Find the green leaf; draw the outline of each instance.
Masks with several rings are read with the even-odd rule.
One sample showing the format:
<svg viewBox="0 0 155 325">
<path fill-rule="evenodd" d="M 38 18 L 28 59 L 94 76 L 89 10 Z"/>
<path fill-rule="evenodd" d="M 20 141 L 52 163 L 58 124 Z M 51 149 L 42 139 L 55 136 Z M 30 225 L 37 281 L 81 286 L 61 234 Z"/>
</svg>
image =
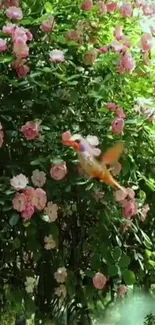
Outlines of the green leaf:
<svg viewBox="0 0 155 325">
<path fill-rule="evenodd" d="M 129 256 L 125 254 L 123 254 L 119 262 L 120 269 L 121 268 L 129 267 L 127 266 L 130 264 L 131 260 Z"/>
<path fill-rule="evenodd" d="M 122 274 L 123 278 L 124 281 L 126 285 L 133 285 L 134 284 L 136 280 L 135 275 L 132 271 L 128 270 L 124 270 Z"/>
<path fill-rule="evenodd" d="M 115 247 L 113 252 L 113 256 L 114 260 L 118 261 L 117 260 L 121 257 L 122 252 L 120 248 L 119 247 Z"/>
<path fill-rule="evenodd" d="M 19 218 L 19 214 L 15 213 L 14 212 L 9 221 L 10 226 L 14 227 L 14 225 L 15 227 L 18 222 L 20 217 Z"/>
<path fill-rule="evenodd" d="M 116 276 L 118 274 L 119 270 L 118 266 L 114 265 L 109 265 L 108 268 L 108 275 L 111 276 Z"/>
<path fill-rule="evenodd" d="M 13 242 L 14 249 L 19 249 L 21 244 L 20 240 L 18 240 L 20 239 L 16 237 Z"/>
<path fill-rule="evenodd" d="M 51 3 L 47 1 L 44 5 L 44 7 L 47 13 L 53 13 L 53 8 Z"/>
<path fill-rule="evenodd" d="M 0 63 L 8 63 L 12 61 L 13 57 L 11 56 L 0 56 Z"/>
</svg>

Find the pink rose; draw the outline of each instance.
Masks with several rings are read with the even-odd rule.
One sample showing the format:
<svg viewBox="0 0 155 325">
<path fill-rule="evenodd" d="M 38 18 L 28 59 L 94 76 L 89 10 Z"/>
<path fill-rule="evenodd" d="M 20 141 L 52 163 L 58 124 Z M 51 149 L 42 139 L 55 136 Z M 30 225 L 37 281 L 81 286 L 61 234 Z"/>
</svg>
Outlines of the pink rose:
<svg viewBox="0 0 155 325">
<path fill-rule="evenodd" d="M 113 51 L 117 53 L 117 52 L 121 52 L 125 53 L 127 51 L 127 47 L 118 41 L 116 40 L 115 40 L 110 44 L 112 45 L 110 45 Z"/>
<path fill-rule="evenodd" d="M 24 220 L 30 220 L 35 211 L 34 207 L 29 201 L 26 205 L 24 210 L 22 211 L 21 216 Z"/>
<path fill-rule="evenodd" d="M 22 193 L 16 193 L 14 199 L 12 201 L 13 207 L 16 211 L 20 212 L 24 211 L 24 210 L 26 206 L 27 201 L 25 195 Z"/>
<path fill-rule="evenodd" d="M 2 52 L 6 50 L 7 49 L 7 45 L 6 40 L 2 39 L 0 39 L 0 52 Z"/>
<path fill-rule="evenodd" d="M 16 27 L 16 25 L 11 23 L 7 23 L 7 25 L 3 26 L 2 30 L 3 32 L 4 33 L 11 36 L 13 35 Z"/>
<path fill-rule="evenodd" d="M 148 3 L 144 4 L 142 7 L 143 13 L 145 16 L 152 16 L 155 12 L 155 8 L 154 4 L 146 4 Z"/>
<path fill-rule="evenodd" d="M 46 33 L 52 32 L 55 26 L 55 20 L 53 16 L 52 16 L 47 19 L 48 20 L 43 21 L 40 27 L 41 30 Z"/>
<path fill-rule="evenodd" d="M 37 122 L 32 122 L 30 121 L 28 122 L 24 125 L 21 127 L 21 131 L 27 140 L 34 140 L 39 137 L 39 124 L 35 123 Z"/>
<path fill-rule="evenodd" d="M 99 7 L 99 10 L 100 14 L 105 15 L 107 13 L 107 9 L 106 5 L 103 1 L 99 1 L 95 4 Z"/>
<path fill-rule="evenodd" d="M 117 163 L 112 167 L 112 172 L 113 176 L 116 176 L 120 174 L 122 167 L 120 163 L 119 162 L 115 162 Z"/>
<path fill-rule="evenodd" d="M 84 0 L 81 8 L 82 10 L 87 11 L 91 10 L 93 8 L 93 4 L 92 0 Z"/>
<path fill-rule="evenodd" d="M 3 130 L 0 130 L 0 149 L 2 147 L 4 140 L 4 134 Z"/>
<path fill-rule="evenodd" d="M 70 131 L 68 130 L 63 133 L 62 134 L 62 141 L 66 141 L 70 139 L 72 135 Z"/>
<path fill-rule="evenodd" d="M 124 118 L 122 119 L 126 118 L 126 116 L 122 108 L 118 107 L 116 110 L 116 116 L 120 118 Z"/>
<path fill-rule="evenodd" d="M 63 163 L 56 164 L 51 167 L 50 172 L 51 178 L 52 178 L 56 180 L 61 180 L 65 177 L 67 173 L 67 169 L 66 162 L 61 162 Z"/>
<path fill-rule="evenodd" d="M 110 2 L 106 4 L 107 8 L 107 12 L 112 12 L 116 10 L 117 8 L 117 3 L 113 2 Z"/>
<path fill-rule="evenodd" d="M 121 285 L 118 290 L 118 296 L 120 296 L 120 297 L 127 293 L 128 292 L 128 288 L 124 285 Z"/>
<path fill-rule="evenodd" d="M 128 48 L 132 47 L 131 46 L 131 42 L 128 36 L 124 35 L 122 35 L 120 40 L 121 42 L 121 44 L 122 42 L 124 46 Z"/>
<path fill-rule="evenodd" d="M 18 174 L 20 175 L 13 176 L 13 177 L 10 181 L 11 186 L 16 190 L 18 191 L 23 189 L 27 186 L 28 182 L 28 180 L 26 176 L 22 174 Z"/>
<path fill-rule="evenodd" d="M 133 14 L 133 9 L 131 3 L 123 3 L 120 7 L 120 12 L 122 16 L 127 17 L 131 17 Z"/>
<path fill-rule="evenodd" d="M 112 132 L 117 135 L 121 134 L 123 132 L 124 126 L 124 119 L 120 118 L 115 118 L 112 122 Z"/>
<path fill-rule="evenodd" d="M 123 26 L 119 25 L 116 25 L 114 32 L 114 36 L 118 41 L 121 40 L 121 39 L 123 35 Z"/>
<path fill-rule="evenodd" d="M 69 41 L 73 41 L 77 42 L 80 41 L 81 35 L 80 37 L 80 32 L 76 30 L 71 30 L 67 32 L 66 35 L 66 36 Z"/>
<path fill-rule="evenodd" d="M 115 198 L 116 202 L 120 202 L 124 200 L 126 198 L 127 194 L 128 193 L 124 193 L 126 192 L 121 190 L 116 190 L 115 193 Z"/>
<path fill-rule="evenodd" d="M 12 6 L 18 7 L 19 5 L 19 0 L 4 0 L 4 4 L 6 8 L 8 8 Z"/>
<path fill-rule="evenodd" d="M 108 46 L 104 46 L 100 48 L 99 51 L 101 53 L 107 53 L 109 50 Z"/>
<path fill-rule="evenodd" d="M 23 64 L 22 66 L 22 64 L 20 65 L 16 68 L 16 72 L 19 78 L 25 78 L 30 71 L 30 69 L 27 65 Z"/>
<path fill-rule="evenodd" d="M 114 103 L 108 103 L 107 106 L 108 109 L 112 111 L 115 111 L 117 107 L 118 106 Z"/>
<path fill-rule="evenodd" d="M 35 196 L 35 189 L 31 187 L 27 187 L 23 190 L 23 194 L 25 195 L 27 202 L 32 203 Z"/>
<path fill-rule="evenodd" d="M 40 211 L 44 209 L 46 205 L 47 201 L 47 198 L 46 193 L 43 189 L 39 188 L 38 187 L 35 191 L 35 195 L 32 201 L 33 205 L 37 208 L 36 209 Z"/>
<path fill-rule="evenodd" d="M 60 50 L 55 49 L 57 50 L 52 50 L 49 54 L 50 58 L 49 60 L 53 63 L 61 63 L 65 61 L 64 53 Z"/>
<path fill-rule="evenodd" d="M 152 40 L 153 42 L 152 34 L 148 33 L 145 33 L 141 38 L 141 47 L 143 51 L 149 51 L 151 50 L 153 45 Z"/>
<path fill-rule="evenodd" d="M 126 54 L 122 55 L 120 62 L 119 71 L 121 73 L 127 72 L 132 73 L 136 66 L 135 60 L 133 58 L 131 54 L 132 53 L 124 53 Z"/>
<path fill-rule="evenodd" d="M 137 213 L 137 205 L 135 201 L 126 201 L 126 204 L 124 208 L 123 209 L 123 216 L 127 219 L 131 219 L 131 217 L 135 216 Z"/>
<path fill-rule="evenodd" d="M 23 18 L 23 14 L 21 8 L 15 7 L 16 6 L 12 6 L 10 7 L 6 10 L 6 14 L 9 19 L 20 20 Z"/>
<path fill-rule="evenodd" d="M 95 49 L 91 49 L 87 51 L 84 56 L 84 64 L 87 65 L 92 65 L 95 61 L 97 57 L 98 51 Z"/>
<path fill-rule="evenodd" d="M 150 208 L 148 204 L 147 204 L 143 206 L 141 213 L 141 218 L 140 218 L 143 223 L 145 220 L 146 220 L 148 212 L 149 212 Z"/>
<path fill-rule="evenodd" d="M 102 273 L 98 272 L 98 274 L 97 272 L 93 278 L 93 284 L 96 289 L 103 289 L 105 287 L 107 280 L 107 279 Z"/>
<path fill-rule="evenodd" d="M 22 37 L 18 37 L 14 43 L 13 47 L 13 51 L 15 54 L 17 58 L 25 58 L 29 56 L 29 48 L 26 43 L 25 40 L 24 41 Z"/>
</svg>

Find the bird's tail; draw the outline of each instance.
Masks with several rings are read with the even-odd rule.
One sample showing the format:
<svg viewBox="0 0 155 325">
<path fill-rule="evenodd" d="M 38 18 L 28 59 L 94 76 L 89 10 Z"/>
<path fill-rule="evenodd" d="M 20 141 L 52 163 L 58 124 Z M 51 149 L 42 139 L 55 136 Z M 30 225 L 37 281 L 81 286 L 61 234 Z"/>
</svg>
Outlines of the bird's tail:
<svg viewBox="0 0 155 325">
<path fill-rule="evenodd" d="M 122 190 L 124 193 L 125 189 L 116 181 L 108 170 L 109 169 L 105 169 L 104 173 L 101 179 L 102 182 L 106 183 L 106 184 L 111 186 L 113 188 L 117 190 L 118 189 Z"/>
</svg>

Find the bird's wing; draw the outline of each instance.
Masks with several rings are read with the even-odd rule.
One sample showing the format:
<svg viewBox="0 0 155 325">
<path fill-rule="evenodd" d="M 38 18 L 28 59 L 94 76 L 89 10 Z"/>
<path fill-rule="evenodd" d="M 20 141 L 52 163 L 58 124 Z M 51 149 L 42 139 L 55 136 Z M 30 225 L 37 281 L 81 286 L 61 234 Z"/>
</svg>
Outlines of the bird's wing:
<svg viewBox="0 0 155 325">
<path fill-rule="evenodd" d="M 120 142 L 118 143 L 109 149 L 108 148 L 107 152 L 102 155 L 100 163 L 104 165 L 111 165 L 118 161 L 118 160 L 123 152 L 124 150 L 124 143 L 122 142 Z"/>
</svg>

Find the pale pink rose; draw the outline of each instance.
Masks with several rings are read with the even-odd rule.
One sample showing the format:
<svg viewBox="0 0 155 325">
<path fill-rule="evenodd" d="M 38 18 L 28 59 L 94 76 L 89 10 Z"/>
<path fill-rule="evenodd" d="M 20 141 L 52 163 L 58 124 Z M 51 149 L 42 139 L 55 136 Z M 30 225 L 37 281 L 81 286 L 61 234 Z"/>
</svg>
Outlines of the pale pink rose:
<svg viewBox="0 0 155 325">
<path fill-rule="evenodd" d="M 68 130 L 62 133 L 62 141 L 66 141 L 70 139 L 72 135 L 70 131 Z"/>
<path fill-rule="evenodd" d="M 39 171 L 37 168 L 36 170 L 34 170 L 32 174 L 31 179 L 34 185 L 38 187 L 43 187 L 46 181 L 46 175 L 43 171 Z"/>
<path fill-rule="evenodd" d="M 87 65 L 92 65 L 95 61 L 97 57 L 98 53 L 98 52 L 97 50 L 93 48 L 93 49 L 88 50 L 85 54 L 84 57 L 84 64 Z"/>
<path fill-rule="evenodd" d="M 65 61 L 65 59 L 63 51 L 59 50 L 55 49 L 57 50 L 52 50 L 49 54 L 50 58 L 49 60 L 53 63 L 61 63 Z"/>
<path fill-rule="evenodd" d="M 121 285 L 118 290 L 118 296 L 120 296 L 120 297 L 125 295 L 128 291 L 128 289 L 125 285 Z"/>
<path fill-rule="evenodd" d="M 80 41 L 81 37 L 80 32 L 77 30 L 71 30 L 67 32 L 66 35 L 67 40 L 71 41 L 75 41 L 76 42 Z"/>
<path fill-rule="evenodd" d="M 29 202 L 27 202 L 27 203 L 24 210 L 22 211 L 21 216 L 24 220 L 30 220 L 33 215 L 35 211 L 34 206 Z"/>
<path fill-rule="evenodd" d="M 61 267 L 56 270 L 58 271 L 54 273 L 54 277 L 58 283 L 64 283 L 66 281 L 67 275 L 67 271 L 65 267 Z"/>
<path fill-rule="evenodd" d="M 130 3 L 123 3 L 120 7 L 120 12 L 122 16 L 127 17 L 131 17 L 133 15 L 133 11 L 132 4 Z"/>
<path fill-rule="evenodd" d="M 51 167 L 50 172 L 51 178 L 52 178 L 56 180 L 61 180 L 65 177 L 67 173 L 67 169 L 66 162 L 61 162 L 63 163 L 56 164 Z"/>
<path fill-rule="evenodd" d="M 32 203 L 35 196 L 35 189 L 31 187 L 26 187 L 23 192 L 26 198 L 27 202 L 28 202 Z"/>
<path fill-rule="evenodd" d="M 0 38 L 0 52 L 2 52 L 6 50 L 7 48 L 7 44 L 6 40 Z"/>
<path fill-rule="evenodd" d="M 137 214 L 137 203 L 134 201 L 128 201 L 126 205 L 123 209 L 123 215 L 126 219 L 130 219 Z"/>
<path fill-rule="evenodd" d="M 120 202 L 124 200 L 126 198 L 127 194 L 128 193 L 124 193 L 126 192 L 121 190 L 116 190 L 115 193 L 115 198 L 116 202 Z"/>
<path fill-rule="evenodd" d="M 108 2 L 110 3 L 106 3 L 107 8 L 107 12 L 114 12 L 117 8 L 117 3 L 115 2 Z"/>
<path fill-rule="evenodd" d="M 32 201 L 33 205 L 37 208 L 36 209 L 40 211 L 44 209 L 46 205 L 47 201 L 47 198 L 46 193 L 43 189 L 39 188 L 38 187 L 35 191 L 35 195 Z"/>
<path fill-rule="evenodd" d="M 3 130 L 0 130 L 0 149 L 2 147 L 4 140 L 4 134 Z"/>
<path fill-rule="evenodd" d="M 125 48 L 130 48 L 131 46 L 131 42 L 128 36 L 124 35 L 122 35 L 120 40 L 122 44 L 123 44 Z"/>
<path fill-rule="evenodd" d="M 19 27 L 17 26 L 14 31 L 14 32 L 12 36 L 14 42 L 15 40 L 15 43 L 18 38 L 22 38 L 22 40 L 25 44 L 26 43 L 28 39 L 27 40 L 27 36 L 24 28 L 23 27 Z"/>
<path fill-rule="evenodd" d="M 11 23 L 7 23 L 7 25 L 3 26 L 2 30 L 3 32 L 4 33 L 11 36 L 13 35 L 16 27 L 16 25 Z"/>
<path fill-rule="evenodd" d="M 109 50 L 108 46 L 104 46 L 102 47 L 98 50 L 100 53 L 107 53 Z"/>
<path fill-rule="evenodd" d="M 117 163 L 112 167 L 112 171 L 111 171 L 114 177 L 115 176 L 116 176 L 120 174 L 122 167 L 120 163 L 119 162 L 115 162 Z"/>
<path fill-rule="evenodd" d="M 13 6 L 9 7 L 6 11 L 6 15 L 9 19 L 20 20 L 23 18 L 23 14 L 21 8 L 15 7 L 16 6 Z"/>
<path fill-rule="evenodd" d="M 55 294 L 59 297 L 63 296 L 65 298 L 67 294 L 67 290 L 65 285 L 61 284 L 59 287 L 55 288 Z"/>
<path fill-rule="evenodd" d="M 108 103 L 107 106 L 108 109 L 112 111 L 115 111 L 117 109 L 117 105 L 114 103 Z"/>
<path fill-rule="evenodd" d="M 107 279 L 102 273 L 98 272 L 98 274 L 97 272 L 93 278 L 93 284 L 96 289 L 103 289 L 105 287 L 107 280 Z"/>
<path fill-rule="evenodd" d="M 135 193 L 133 189 L 131 188 L 126 188 L 127 195 L 130 199 L 134 199 L 135 195 Z"/>
<path fill-rule="evenodd" d="M 88 135 L 86 138 L 86 139 L 89 143 L 90 145 L 94 147 L 99 145 L 99 140 L 97 136 Z"/>
<path fill-rule="evenodd" d="M 123 132 L 124 126 L 124 119 L 122 118 L 115 118 L 112 122 L 112 132 L 117 135 L 121 134 Z"/>
<path fill-rule="evenodd" d="M 12 6 L 18 7 L 19 5 L 19 0 L 4 0 L 4 5 L 7 9 L 8 8 Z"/>
<path fill-rule="evenodd" d="M 136 4 L 135 2 L 136 7 L 138 7 L 138 8 L 146 4 L 146 0 L 136 0 Z"/>
<path fill-rule="evenodd" d="M 117 53 L 117 52 L 121 52 L 125 53 L 127 51 L 127 47 L 118 41 L 116 40 L 115 40 L 110 44 L 112 45 L 110 45 L 113 51 Z"/>
<path fill-rule="evenodd" d="M 50 221 L 53 222 L 57 219 L 58 215 L 58 208 L 57 204 L 55 204 L 52 202 L 48 202 L 46 208 L 45 207 L 45 212 L 48 216 Z"/>
<path fill-rule="evenodd" d="M 136 66 L 135 60 L 133 58 L 131 54 L 132 53 L 125 53 L 125 54 L 121 56 L 119 71 L 121 73 L 127 72 L 132 73 Z"/>
<path fill-rule="evenodd" d="M 16 68 L 16 72 L 19 78 L 25 78 L 30 71 L 30 69 L 27 65 L 23 64 L 21 64 Z"/>
<path fill-rule="evenodd" d="M 27 186 L 28 182 L 28 180 L 26 176 L 22 174 L 20 174 L 18 175 L 13 177 L 10 181 L 11 186 L 16 190 L 18 191 L 23 189 Z"/>
<path fill-rule="evenodd" d="M 91 10 L 93 7 L 93 1 L 91 0 L 84 0 L 81 8 L 83 9 L 81 10 L 87 11 Z"/>
<path fill-rule="evenodd" d="M 55 240 L 54 240 L 52 235 L 50 234 L 49 236 L 45 236 L 44 239 L 45 244 L 44 247 L 46 250 L 50 250 L 56 248 L 56 244 Z"/>
<path fill-rule="evenodd" d="M 43 21 L 40 27 L 41 30 L 46 33 L 52 32 L 54 28 L 56 23 L 55 24 L 55 20 L 53 16 L 52 16 L 47 19 L 48 20 Z"/>
<path fill-rule="evenodd" d="M 17 58 L 25 58 L 29 56 L 29 48 L 26 43 L 23 39 L 22 37 L 18 37 L 14 43 L 13 46 L 13 51 L 15 54 Z"/>
<path fill-rule="evenodd" d="M 99 1 L 95 4 L 99 7 L 99 10 L 100 14 L 104 15 L 107 14 L 107 8 L 105 3 L 103 2 L 105 1 Z"/>
<path fill-rule="evenodd" d="M 13 207 L 16 211 L 20 212 L 24 211 L 26 206 L 27 202 L 25 195 L 22 193 L 16 193 L 14 199 L 12 201 Z"/>
<path fill-rule="evenodd" d="M 114 32 L 114 36 L 118 41 L 121 40 L 121 39 L 123 35 L 123 26 L 119 25 L 116 25 Z"/>
<path fill-rule="evenodd" d="M 118 107 L 117 106 L 116 113 L 117 117 L 125 119 L 123 118 L 126 118 L 126 116 L 122 108 Z"/>
<path fill-rule="evenodd" d="M 143 14 L 146 16 L 153 16 L 151 15 L 155 14 L 155 8 L 154 4 L 147 4 L 146 2 L 146 4 L 142 6 Z"/>
<path fill-rule="evenodd" d="M 28 122 L 24 125 L 21 127 L 21 131 L 27 140 L 33 140 L 39 137 L 39 125 L 37 123 L 29 121 L 30 122 Z"/>
<path fill-rule="evenodd" d="M 152 49 L 153 43 L 152 44 L 153 38 L 151 33 L 145 33 L 141 38 L 141 47 L 143 51 L 150 51 Z"/>
<path fill-rule="evenodd" d="M 149 205 L 147 204 L 143 206 L 141 213 L 141 218 L 140 216 L 141 221 L 145 222 L 144 221 L 146 220 L 148 212 L 150 209 Z"/>
</svg>

